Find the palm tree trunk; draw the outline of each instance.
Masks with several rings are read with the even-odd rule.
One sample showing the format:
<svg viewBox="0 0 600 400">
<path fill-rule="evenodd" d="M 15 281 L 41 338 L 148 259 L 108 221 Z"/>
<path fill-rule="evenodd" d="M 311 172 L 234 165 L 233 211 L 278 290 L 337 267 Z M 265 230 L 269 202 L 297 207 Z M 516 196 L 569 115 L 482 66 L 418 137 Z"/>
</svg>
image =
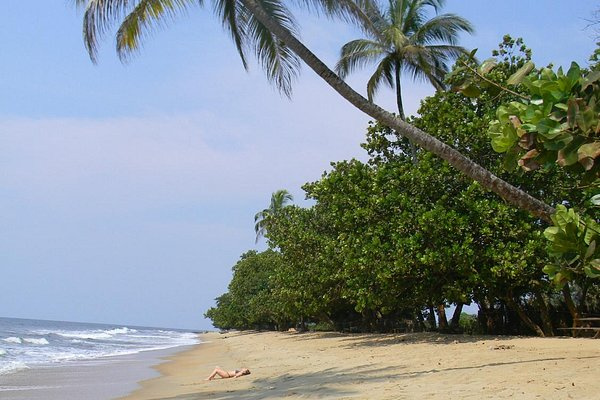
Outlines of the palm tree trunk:
<svg viewBox="0 0 600 400">
<path fill-rule="evenodd" d="M 405 116 L 402 99 L 401 86 L 401 67 L 400 63 L 396 63 L 395 70 L 395 75 L 396 97 L 397 103 L 399 114 L 398 114 L 401 120 L 405 121 Z M 412 140 L 409 140 L 410 151 L 411 153 L 411 157 L 413 165 L 417 165 L 416 149 L 415 145 Z"/>
<path fill-rule="evenodd" d="M 450 330 L 453 332 L 458 332 L 460 322 L 460 318 L 464 304 L 464 303 L 460 302 L 458 303 L 457 304 L 450 322 Z"/>
<path fill-rule="evenodd" d="M 494 192 L 511 204 L 532 214 L 546 221 L 551 222 L 550 216 L 555 212 L 554 208 L 535 198 L 504 181 L 449 146 L 428 134 L 405 122 L 378 106 L 370 102 L 354 90 L 341 79 L 286 29 L 271 19 L 256 0 L 241 0 L 244 4 L 265 27 L 281 40 L 316 73 L 344 98 L 363 112 L 393 129 L 425 149 L 440 157 L 470 178 L 478 182 L 485 188 Z"/>
<path fill-rule="evenodd" d="M 397 105 L 399 113 L 399 116 L 401 120 L 405 121 L 405 116 L 402 99 L 401 88 L 401 67 L 398 62 L 397 64 L 396 62 L 395 71 L 395 75 L 396 95 Z"/>
</svg>

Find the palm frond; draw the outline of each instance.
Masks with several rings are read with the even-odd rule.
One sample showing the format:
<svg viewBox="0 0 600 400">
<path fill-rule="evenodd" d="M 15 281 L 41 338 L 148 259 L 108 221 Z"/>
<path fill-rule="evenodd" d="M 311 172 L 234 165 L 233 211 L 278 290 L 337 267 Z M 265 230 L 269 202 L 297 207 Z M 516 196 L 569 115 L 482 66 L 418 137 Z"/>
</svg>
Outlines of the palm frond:
<svg viewBox="0 0 600 400">
<path fill-rule="evenodd" d="M 98 45 L 100 40 L 114 24 L 125 18 L 128 24 L 123 27 L 121 32 L 123 36 L 122 40 L 124 52 L 128 45 L 133 49 L 139 45 L 139 38 L 145 34 L 144 30 L 157 23 L 159 19 L 165 15 L 173 15 L 192 4 L 202 4 L 204 0 L 156 0 L 152 1 L 144 0 L 74 0 L 77 7 L 85 7 L 83 22 L 83 33 L 85 46 L 93 62 L 97 62 Z M 132 11 L 137 14 L 131 18 L 125 16 Z"/>
<path fill-rule="evenodd" d="M 256 243 L 258 243 L 258 240 L 266 234 L 268 228 L 267 226 L 271 218 L 276 215 L 291 202 L 293 201 L 293 197 L 286 189 L 280 189 L 272 194 L 269 208 L 264 209 L 256 214 L 254 218 L 255 223 Z"/>
<path fill-rule="evenodd" d="M 432 58 L 441 57 L 449 61 L 457 58 L 462 55 L 466 55 L 470 52 L 465 48 L 461 46 L 451 45 L 445 45 L 441 44 L 439 45 L 428 45 L 424 47 L 432 53 Z"/>
<path fill-rule="evenodd" d="M 274 35 L 250 12 L 243 7 L 240 11 L 245 22 L 244 33 L 247 38 L 247 46 L 251 47 L 265 71 L 269 80 L 276 85 L 280 92 L 289 97 L 291 96 L 292 88 L 293 83 L 297 77 L 300 66 L 300 62 L 297 56 L 280 40 Z M 259 2 L 263 9 L 274 21 L 294 35 L 297 35 L 296 24 L 287 8 L 279 0 L 260 0 Z"/>
<path fill-rule="evenodd" d="M 76 6 L 85 8 L 83 20 L 83 35 L 85 45 L 90 57 L 94 63 L 97 61 L 98 44 L 100 39 L 113 24 L 121 18 L 134 6 L 132 0 L 76 0 Z"/>
<path fill-rule="evenodd" d="M 202 4 L 202 1 L 194 0 L 140 0 L 135 7 L 125 18 L 118 29 L 116 36 L 116 42 L 117 52 L 121 60 L 125 61 L 140 48 L 142 39 L 146 37 L 156 28 L 163 27 L 181 13 L 186 11 L 191 5 Z"/>
<path fill-rule="evenodd" d="M 386 53 L 386 49 L 381 47 L 381 44 L 377 42 L 364 39 L 359 39 L 346 43 L 342 48 L 340 58 L 335 67 L 336 71 L 342 79 L 355 70 L 363 67 L 382 58 Z"/>
<path fill-rule="evenodd" d="M 214 12 L 220 19 L 224 28 L 228 31 L 235 45 L 244 67 L 247 71 L 248 66 L 245 54 L 244 35 L 243 27 L 245 22 L 238 19 L 244 14 L 241 11 L 240 2 L 236 0 L 213 0 L 214 4 Z"/>
<path fill-rule="evenodd" d="M 445 4 L 445 0 L 423 0 L 422 2 L 423 6 L 427 5 L 432 7 L 436 13 L 442 8 L 443 8 Z"/>
<path fill-rule="evenodd" d="M 393 75 L 396 67 L 396 61 L 391 57 L 386 57 L 379 63 L 376 70 L 367 83 L 367 96 L 369 101 L 373 101 L 374 96 L 382 82 L 387 83 L 390 87 L 394 88 L 394 79 Z"/>
<path fill-rule="evenodd" d="M 445 42 L 453 45 L 458 42 L 460 32 L 473 33 L 474 29 L 470 22 L 465 19 L 454 14 L 442 14 L 431 19 L 417 29 L 412 36 L 413 43 L 417 44 L 427 44 L 437 42 Z"/>
<path fill-rule="evenodd" d="M 439 90 L 443 88 L 443 81 L 448 71 L 448 67 L 447 63 L 448 59 L 447 55 L 443 54 L 437 54 L 431 51 L 427 47 L 419 46 L 410 46 L 405 48 L 403 69 L 410 73 L 413 80 L 418 81 L 429 81 L 435 88 Z"/>
<path fill-rule="evenodd" d="M 373 0 L 295 0 L 295 3 L 305 7 L 311 11 L 320 14 L 324 14 L 329 17 L 338 18 L 356 25 L 367 35 L 378 35 L 381 29 L 377 27 L 377 22 L 383 20 L 377 1 Z"/>
</svg>

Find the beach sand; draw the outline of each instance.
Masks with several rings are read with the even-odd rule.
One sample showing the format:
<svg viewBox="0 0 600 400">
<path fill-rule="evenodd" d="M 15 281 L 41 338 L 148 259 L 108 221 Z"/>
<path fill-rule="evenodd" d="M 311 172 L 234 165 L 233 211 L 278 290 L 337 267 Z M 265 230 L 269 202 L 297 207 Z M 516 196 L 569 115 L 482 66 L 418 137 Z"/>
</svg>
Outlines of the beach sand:
<svg viewBox="0 0 600 400">
<path fill-rule="evenodd" d="M 564 338 L 479 337 L 422 333 L 388 335 L 320 333 L 255 333 L 233 332 L 224 334 L 210 333 L 202 336 L 203 343 L 167 359 L 165 363 L 156 367 L 161 376 L 141 383 L 141 388 L 123 399 L 130 400 L 167 399 L 188 400 L 207 399 L 496 399 L 600 399 L 600 340 Z M 203 381 L 216 364 L 228 370 L 244 366 L 250 368 L 253 374 L 235 379 Z"/>
</svg>

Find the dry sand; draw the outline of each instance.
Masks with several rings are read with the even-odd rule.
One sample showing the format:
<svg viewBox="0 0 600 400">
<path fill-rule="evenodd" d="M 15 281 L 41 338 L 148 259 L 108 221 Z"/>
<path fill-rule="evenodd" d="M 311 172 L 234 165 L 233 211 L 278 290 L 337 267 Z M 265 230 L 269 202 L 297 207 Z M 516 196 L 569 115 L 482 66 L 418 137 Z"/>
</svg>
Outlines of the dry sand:
<svg viewBox="0 0 600 400">
<path fill-rule="evenodd" d="M 600 399 L 600 340 L 563 338 L 480 337 L 428 334 L 353 335 L 330 333 L 241 333 L 211 333 L 201 336 L 205 343 L 172 357 L 156 368 L 163 376 L 140 383 L 142 388 L 128 396 L 126 400 L 173 399 L 184 400 L 209 399 L 473 399 Z M 228 370 L 246 366 L 253 374 L 234 379 L 203 381 L 216 364 Z"/>
</svg>

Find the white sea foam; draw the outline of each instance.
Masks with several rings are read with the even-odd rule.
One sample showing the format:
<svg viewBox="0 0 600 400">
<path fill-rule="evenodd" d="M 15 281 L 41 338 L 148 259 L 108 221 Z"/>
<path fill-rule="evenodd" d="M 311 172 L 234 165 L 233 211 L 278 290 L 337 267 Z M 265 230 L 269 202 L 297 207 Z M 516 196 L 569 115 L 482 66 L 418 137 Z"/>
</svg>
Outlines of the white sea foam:
<svg viewBox="0 0 600 400">
<path fill-rule="evenodd" d="M 0 375 L 4 375 L 10 373 L 16 372 L 22 370 L 29 369 L 29 367 L 25 364 L 21 362 L 10 362 L 6 363 L 3 363 L 0 367 Z"/>
<path fill-rule="evenodd" d="M 105 359 L 107 363 L 112 361 L 106 357 L 129 355 L 148 351 L 166 349 L 198 343 L 197 335 L 192 333 L 173 330 L 149 328 L 131 328 L 123 326 L 101 326 L 93 324 L 66 323 L 49 321 L 29 321 L 29 326 L 21 320 L 13 320 L 0 318 L 0 348 L 6 352 L 0 354 L 0 373 L 4 374 L 24 368 L 36 368 L 40 365 L 54 365 L 76 361 L 81 361 Z"/>
<path fill-rule="evenodd" d="M 105 332 L 112 335 L 122 334 L 135 333 L 137 332 L 137 330 L 128 328 L 126 327 L 121 327 L 123 328 L 118 328 L 107 331 Z"/>
<path fill-rule="evenodd" d="M 25 391 L 36 390 L 49 389 L 56 388 L 56 386 L 0 386 L 0 392 L 5 391 Z"/>
<path fill-rule="evenodd" d="M 24 342 L 36 345 L 48 345 L 49 343 L 47 339 L 43 338 L 24 338 L 23 341 Z"/>
<path fill-rule="evenodd" d="M 7 354 L 6 350 L 2 349 L 0 349 L 0 357 L 1 357 Z"/>
<path fill-rule="evenodd" d="M 108 330 L 82 331 L 60 332 L 54 332 L 58 335 L 67 338 L 79 339 L 98 340 L 102 340 L 111 339 L 118 335 L 124 335 L 137 332 L 137 330 L 125 327 Z"/>
<path fill-rule="evenodd" d="M 68 338 L 81 339 L 97 340 L 110 339 L 112 335 L 103 331 L 97 331 L 95 332 L 90 331 L 86 332 L 81 332 L 65 333 L 61 332 L 56 334 L 62 337 Z"/>
</svg>

